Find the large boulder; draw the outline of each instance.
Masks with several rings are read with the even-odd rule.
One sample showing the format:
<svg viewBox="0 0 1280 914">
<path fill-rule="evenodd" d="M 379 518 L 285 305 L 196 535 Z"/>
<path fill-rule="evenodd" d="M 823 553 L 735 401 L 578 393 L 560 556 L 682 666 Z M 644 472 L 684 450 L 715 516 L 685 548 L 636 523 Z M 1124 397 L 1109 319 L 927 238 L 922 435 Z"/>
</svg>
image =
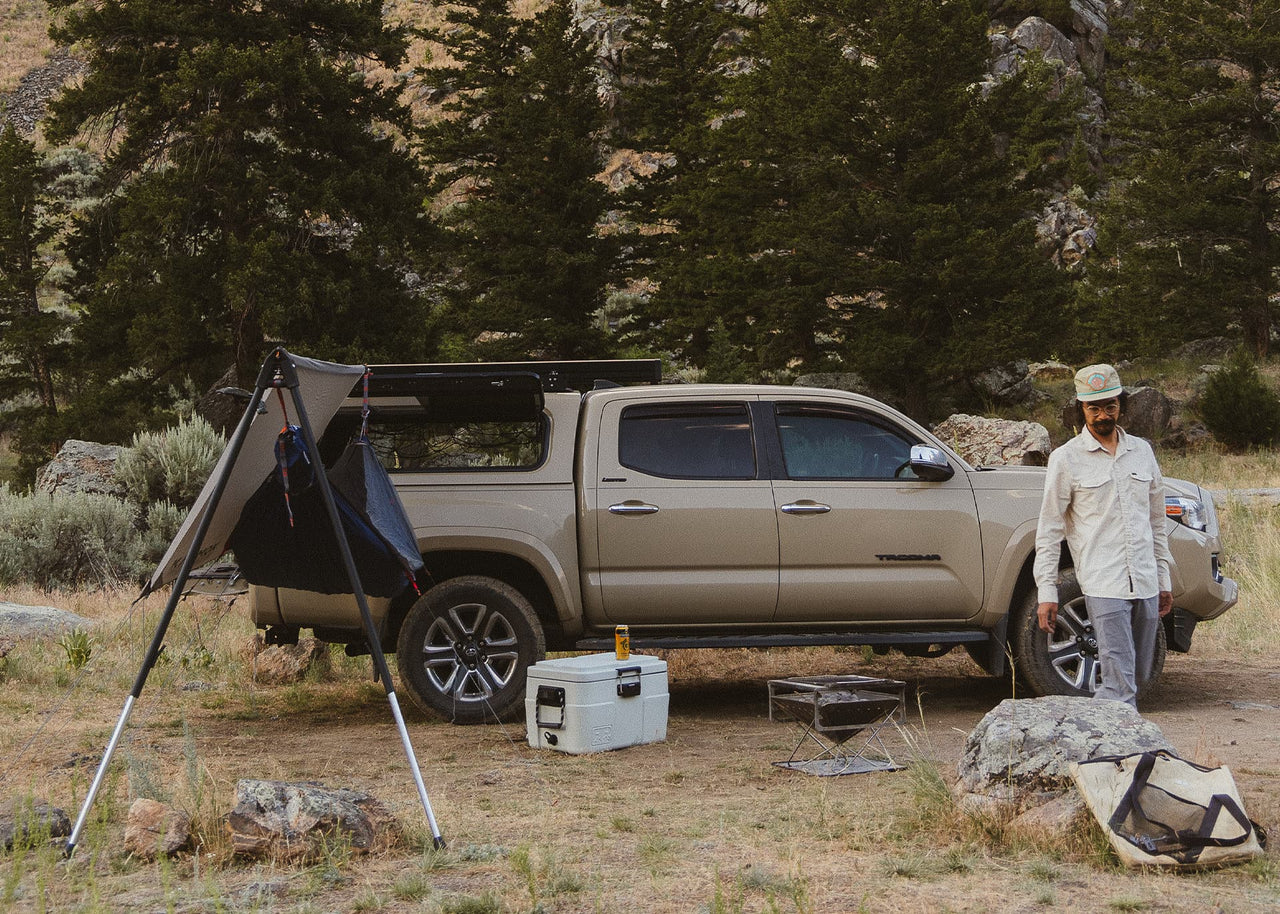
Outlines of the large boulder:
<svg viewBox="0 0 1280 914">
<path fill-rule="evenodd" d="M 235 805 L 228 818 L 234 852 L 250 856 L 268 856 L 278 859 L 304 859 L 312 857 L 321 850 L 325 841 L 340 838 L 356 852 L 368 852 L 389 846 L 399 837 L 396 820 L 380 802 L 368 794 L 350 789 L 329 789 L 314 783 L 296 783 L 242 778 L 237 784 Z"/>
<path fill-rule="evenodd" d="M 967 738 L 957 789 L 963 805 L 971 808 L 1015 811 L 1031 804 L 1040 804 L 1072 788 L 1069 767 L 1072 762 L 1108 756 L 1123 756 L 1156 749 L 1174 750 L 1159 728 L 1124 702 L 1076 697 L 1052 696 L 1032 699 L 1006 699 L 984 717 Z"/>
<path fill-rule="evenodd" d="M 994 402 L 1025 406 L 1033 405 L 1043 397 L 1034 387 L 1027 361 L 1016 361 L 986 371 L 974 378 L 972 384 L 979 394 Z"/>
<path fill-rule="evenodd" d="M 115 465 L 122 449 L 118 446 L 71 439 L 64 443 L 56 456 L 40 470 L 36 482 L 36 491 L 52 494 L 59 493 L 81 493 L 125 497 L 126 487 L 115 477 Z"/>
<path fill-rule="evenodd" d="M 1174 414 L 1174 402 L 1161 392 L 1151 387 L 1127 388 L 1129 396 L 1122 422 L 1126 432 L 1157 442 L 1164 437 L 1170 426 L 1170 422 Z"/>
<path fill-rule="evenodd" d="M 934 433 L 970 463 L 979 466 L 1012 465 L 1045 465 L 1051 450 L 1049 432 L 1039 423 L 998 419 L 955 413 L 933 429 Z"/>
<path fill-rule="evenodd" d="M 54 637 L 76 629 L 89 629 L 96 623 L 92 620 L 55 607 L 41 606 L 30 606 L 0 601 L 0 631 L 14 641 L 35 637 L 40 638 Z"/>
</svg>

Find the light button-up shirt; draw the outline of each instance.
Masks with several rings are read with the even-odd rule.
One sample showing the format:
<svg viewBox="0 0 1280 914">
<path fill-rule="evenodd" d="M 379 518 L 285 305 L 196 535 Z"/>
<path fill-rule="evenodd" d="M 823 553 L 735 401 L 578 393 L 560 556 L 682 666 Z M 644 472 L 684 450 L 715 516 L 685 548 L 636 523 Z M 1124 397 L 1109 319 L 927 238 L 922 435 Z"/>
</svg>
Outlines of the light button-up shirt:
<svg viewBox="0 0 1280 914">
<path fill-rule="evenodd" d="M 1086 429 L 1050 455 L 1037 533 L 1034 572 L 1039 602 L 1058 602 L 1058 578 L 1061 541 L 1067 539 L 1081 591 L 1088 596 L 1108 598 L 1149 598 L 1171 589 L 1163 480 L 1152 449 L 1146 441 L 1118 430 L 1118 443 L 1114 457 Z"/>
</svg>

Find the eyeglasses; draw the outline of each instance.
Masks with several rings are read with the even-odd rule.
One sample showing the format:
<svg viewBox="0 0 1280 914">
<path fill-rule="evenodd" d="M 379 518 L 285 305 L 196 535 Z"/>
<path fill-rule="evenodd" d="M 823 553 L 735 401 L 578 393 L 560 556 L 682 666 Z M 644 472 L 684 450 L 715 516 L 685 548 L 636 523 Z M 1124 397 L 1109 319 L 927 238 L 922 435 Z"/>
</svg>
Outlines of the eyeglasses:
<svg viewBox="0 0 1280 914">
<path fill-rule="evenodd" d="M 1085 404 L 1083 408 L 1086 414 L 1097 416 L 1102 414 L 1113 415 L 1118 415 L 1120 411 L 1120 405 L 1117 399 L 1109 402 L 1101 404 Z"/>
</svg>

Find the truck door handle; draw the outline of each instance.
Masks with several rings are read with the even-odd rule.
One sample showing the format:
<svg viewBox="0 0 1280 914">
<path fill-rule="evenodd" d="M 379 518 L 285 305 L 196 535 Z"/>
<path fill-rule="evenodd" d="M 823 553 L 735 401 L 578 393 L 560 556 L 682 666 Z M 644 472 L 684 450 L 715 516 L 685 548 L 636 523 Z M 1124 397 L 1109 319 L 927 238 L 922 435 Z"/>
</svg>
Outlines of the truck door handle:
<svg viewBox="0 0 1280 914">
<path fill-rule="evenodd" d="M 783 505 L 780 510 L 784 513 L 790 515 L 801 515 L 824 514 L 831 511 L 831 506 L 807 500 L 801 501 Z"/>
<path fill-rule="evenodd" d="M 659 506 L 633 501 L 621 503 L 609 506 L 609 513 L 616 515 L 647 515 L 659 512 Z"/>
</svg>

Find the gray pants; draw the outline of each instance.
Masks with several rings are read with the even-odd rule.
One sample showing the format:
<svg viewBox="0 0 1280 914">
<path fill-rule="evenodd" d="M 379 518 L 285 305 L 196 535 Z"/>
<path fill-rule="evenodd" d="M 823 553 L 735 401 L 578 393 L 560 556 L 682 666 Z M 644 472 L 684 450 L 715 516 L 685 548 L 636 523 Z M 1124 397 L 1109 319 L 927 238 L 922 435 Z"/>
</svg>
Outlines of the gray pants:
<svg viewBox="0 0 1280 914">
<path fill-rule="evenodd" d="M 1135 708 L 1138 688 L 1151 677 L 1159 621 L 1157 597 L 1138 599 L 1097 598 L 1085 595 L 1085 604 L 1096 636 L 1101 667 L 1101 684 L 1093 697 L 1124 701 Z"/>
</svg>

